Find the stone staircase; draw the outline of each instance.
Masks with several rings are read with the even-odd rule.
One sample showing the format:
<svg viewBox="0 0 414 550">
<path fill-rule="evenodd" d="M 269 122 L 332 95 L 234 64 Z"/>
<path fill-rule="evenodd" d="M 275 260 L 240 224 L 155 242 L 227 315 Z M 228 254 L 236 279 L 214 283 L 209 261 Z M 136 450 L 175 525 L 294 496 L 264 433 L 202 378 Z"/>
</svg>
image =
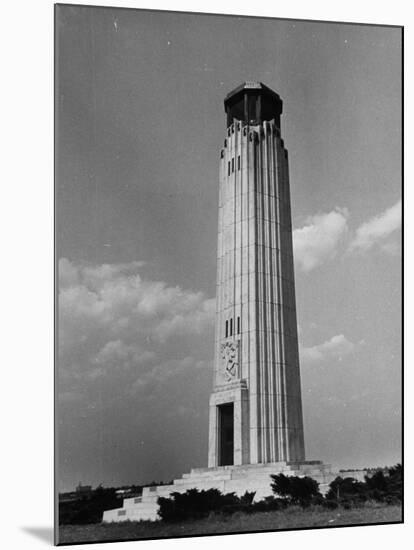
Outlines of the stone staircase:
<svg viewBox="0 0 414 550">
<path fill-rule="evenodd" d="M 318 481 L 321 493 L 326 493 L 330 482 L 339 474 L 332 471 L 331 466 L 318 461 L 306 461 L 299 463 L 280 462 L 254 465 L 227 466 L 212 468 L 193 468 L 190 473 L 185 473 L 181 478 L 174 480 L 173 484 L 149 487 L 145 487 L 141 497 L 130 498 L 124 499 L 122 508 L 105 511 L 103 517 L 103 522 L 112 522 L 148 520 L 155 521 L 159 519 L 157 501 L 159 497 L 167 497 L 174 492 L 183 493 L 192 488 L 203 490 L 215 488 L 224 493 L 236 493 L 239 497 L 247 491 L 254 491 L 256 501 L 272 495 L 270 474 L 282 473 L 286 475 L 305 476 L 311 477 Z"/>
</svg>

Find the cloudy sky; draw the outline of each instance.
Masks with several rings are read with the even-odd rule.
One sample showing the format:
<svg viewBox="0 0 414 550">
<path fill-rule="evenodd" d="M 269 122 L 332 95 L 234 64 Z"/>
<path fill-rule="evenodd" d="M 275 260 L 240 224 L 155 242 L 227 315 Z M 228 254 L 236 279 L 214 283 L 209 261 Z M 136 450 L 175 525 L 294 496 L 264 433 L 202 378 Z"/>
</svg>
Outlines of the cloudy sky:
<svg viewBox="0 0 414 550">
<path fill-rule="evenodd" d="M 178 14 L 66 6 L 57 9 L 57 137 L 56 238 L 59 282 L 58 349 L 58 450 L 60 490 L 71 490 L 78 482 L 109 485 L 166 480 L 207 463 L 208 404 L 212 383 L 219 152 L 225 135 L 223 100 L 227 92 L 244 80 L 260 80 L 278 92 L 284 101 L 282 132 L 289 151 L 305 435 L 307 457 L 347 468 L 390 464 L 400 460 L 401 384 L 401 123 L 400 30 L 393 28 Z"/>
</svg>

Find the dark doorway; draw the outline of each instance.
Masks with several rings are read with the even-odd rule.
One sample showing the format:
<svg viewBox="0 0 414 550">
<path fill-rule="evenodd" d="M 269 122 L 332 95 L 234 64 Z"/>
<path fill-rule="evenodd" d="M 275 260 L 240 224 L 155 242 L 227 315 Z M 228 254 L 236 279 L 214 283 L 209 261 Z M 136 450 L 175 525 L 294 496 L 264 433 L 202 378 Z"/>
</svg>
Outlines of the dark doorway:
<svg viewBox="0 0 414 550">
<path fill-rule="evenodd" d="M 229 403 L 218 406 L 219 422 L 219 466 L 234 465 L 234 407 L 233 403 Z"/>
</svg>

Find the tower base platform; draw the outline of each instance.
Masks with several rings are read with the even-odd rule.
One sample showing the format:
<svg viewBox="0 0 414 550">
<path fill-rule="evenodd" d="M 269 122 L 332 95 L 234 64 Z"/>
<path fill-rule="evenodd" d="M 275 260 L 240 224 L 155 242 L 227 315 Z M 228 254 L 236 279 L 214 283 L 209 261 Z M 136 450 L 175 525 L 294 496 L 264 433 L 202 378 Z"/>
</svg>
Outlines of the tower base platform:
<svg viewBox="0 0 414 550">
<path fill-rule="evenodd" d="M 324 464 L 320 461 L 305 461 L 300 463 L 288 462 L 280 462 L 261 464 L 250 464 L 234 466 L 226 466 L 210 468 L 195 468 L 169 485 L 163 485 L 143 488 L 142 496 L 124 499 L 122 508 L 105 511 L 103 515 L 103 522 L 114 522 L 147 520 L 154 521 L 159 520 L 157 498 L 162 497 L 169 497 L 171 493 L 176 492 L 183 493 L 190 489 L 207 490 L 213 488 L 220 490 L 223 494 L 235 492 L 240 497 L 247 491 L 256 493 L 253 500 L 258 501 L 268 496 L 272 496 L 271 481 L 270 475 L 282 473 L 287 476 L 311 477 L 319 483 L 320 492 L 323 494 L 327 492 L 329 485 L 339 474 L 328 465 Z"/>
</svg>

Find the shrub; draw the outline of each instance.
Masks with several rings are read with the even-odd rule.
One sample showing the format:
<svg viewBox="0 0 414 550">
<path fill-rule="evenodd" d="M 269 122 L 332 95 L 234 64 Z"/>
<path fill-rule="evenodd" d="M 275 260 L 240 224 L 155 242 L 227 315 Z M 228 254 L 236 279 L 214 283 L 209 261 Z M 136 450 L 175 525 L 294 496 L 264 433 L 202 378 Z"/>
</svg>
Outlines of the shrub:
<svg viewBox="0 0 414 550">
<path fill-rule="evenodd" d="M 250 505 L 252 504 L 256 493 L 255 491 L 251 492 L 246 491 L 240 498 L 241 503 L 245 504 Z"/>
<path fill-rule="evenodd" d="M 340 501 L 344 501 L 356 500 L 361 499 L 362 496 L 365 496 L 366 490 L 365 484 L 354 479 L 350 477 L 344 478 L 338 476 L 331 482 L 329 490 L 326 495 L 326 499 Z"/>
<path fill-rule="evenodd" d="M 400 503 L 402 500 L 402 492 L 403 488 L 402 477 L 402 468 L 400 463 L 386 471 L 378 470 L 371 476 L 365 476 L 365 481 L 361 482 L 349 477 L 346 478 L 338 477 L 330 484 L 330 489 L 326 495 L 326 499 L 336 501 L 347 508 L 360 506 L 368 500 L 390 504 L 393 503 Z"/>
<path fill-rule="evenodd" d="M 388 472 L 389 476 L 388 481 L 388 495 L 401 502 L 403 497 L 403 470 L 401 464 L 397 464 L 396 466 L 390 468 Z"/>
<path fill-rule="evenodd" d="M 317 481 L 309 477 L 286 476 L 282 473 L 277 475 L 271 475 L 272 482 L 271 487 L 275 494 L 285 498 L 291 504 L 298 504 L 302 506 L 307 506 L 311 503 L 313 498 L 319 495 L 319 485 Z"/>
<path fill-rule="evenodd" d="M 218 489 L 212 489 L 199 491 L 196 489 L 191 489 L 183 493 L 173 492 L 169 498 L 159 497 L 157 501 L 159 505 L 159 514 L 162 520 L 171 522 L 180 521 L 188 519 L 195 519 L 208 516 L 212 512 L 222 512 L 228 514 L 238 511 L 249 504 L 243 503 L 234 493 L 222 494 Z"/>
<path fill-rule="evenodd" d="M 387 475 L 381 470 L 377 471 L 371 476 L 365 476 L 365 483 L 367 490 L 368 498 L 382 502 L 402 502 L 403 484 L 403 475 L 401 463 L 396 465 L 396 466 L 389 468 Z"/>
<path fill-rule="evenodd" d="M 365 476 L 365 480 L 366 490 L 374 492 L 378 495 L 382 494 L 387 493 L 388 487 L 388 481 L 385 476 L 382 470 L 376 472 L 371 476 Z"/>
<path fill-rule="evenodd" d="M 59 525 L 71 524 L 75 524 L 79 525 L 84 524 L 99 523 L 102 521 L 103 511 L 121 506 L 122 502 L 117 496 L 114 488 L 106 489 L 102 487 L 97 487 L 90 495 L 82 497 L 73 501 L 64 502 L 59 502 Z"/>
</svg>

